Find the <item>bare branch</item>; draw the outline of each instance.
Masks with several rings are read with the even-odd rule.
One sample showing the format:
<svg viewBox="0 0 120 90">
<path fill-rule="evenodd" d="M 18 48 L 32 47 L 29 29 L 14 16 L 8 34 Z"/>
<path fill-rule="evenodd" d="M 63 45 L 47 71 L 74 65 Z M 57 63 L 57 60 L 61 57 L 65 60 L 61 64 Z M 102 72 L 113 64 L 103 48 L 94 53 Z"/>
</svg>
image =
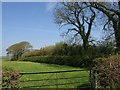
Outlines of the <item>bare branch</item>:
<svg viewBox="0 0 120 90">
<path fill-rule="evenodd" d="M 90 9 L 92 11 L 93 15 L 91 16 L 88 28 L 88 32 L 86 34 L 86 38 L 88 38 L 90 34 L 91 30 L 92 24 L 95 18 L 95 14 L 96 15 L 91 6 Z"/>
</svg>

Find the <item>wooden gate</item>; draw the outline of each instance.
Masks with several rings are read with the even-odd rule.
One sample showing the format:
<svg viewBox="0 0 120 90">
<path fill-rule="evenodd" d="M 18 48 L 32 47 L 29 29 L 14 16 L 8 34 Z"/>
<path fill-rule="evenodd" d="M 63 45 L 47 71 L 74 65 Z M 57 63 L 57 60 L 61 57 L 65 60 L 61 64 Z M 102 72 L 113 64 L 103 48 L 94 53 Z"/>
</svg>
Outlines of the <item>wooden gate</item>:
<svg viewBox="0 0 120 90">
<path fill-rule="evenodd" d="M 67 71 L 61 71 L 45 72 L 36 72 L 32 73 L 30 72 L 24 73 L 20 73 L 21 76 L 20 81 L 20 87 L 23 88 L 88 88 L 92 87 L 89 85 L 91 85 L 90 82 L 90 71 L 88 70 L 69 70 Z M 29 77 L 33 77 L 32 79 Z"/>
</svg>

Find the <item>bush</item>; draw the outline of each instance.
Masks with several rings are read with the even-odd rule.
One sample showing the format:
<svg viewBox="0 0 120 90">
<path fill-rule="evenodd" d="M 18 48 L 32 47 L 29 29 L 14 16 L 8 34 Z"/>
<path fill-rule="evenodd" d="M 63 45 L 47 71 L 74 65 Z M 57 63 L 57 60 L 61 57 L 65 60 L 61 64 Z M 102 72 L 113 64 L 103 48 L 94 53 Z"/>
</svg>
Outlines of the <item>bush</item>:
<svg viewBox="0 0 120 90">
<path fill-rule="evenodd" d="M 107 58 L 101 58 L 97 59 L 96 65 L 95 68 L 97 75 L 96 79 L 97 85 L 97 87 L 110 88 L 112 90 L 116 88 L 120 88 L 119 84 L 120 86 L 120 55 L 114 55 L 116 56 L 112 56 Z"/>
<path fill-rule="evenodd" d="M 3 71 L 2 80 L 2 87 L 5 88 L 18 88 L 19 86 L 18 87 L 20 75 L 18 71 L 14 70 L 11 68 L 7 69 L 9 68 L 5 68 Z"/>
<path fill-rule="evenodd" d="M 55 64 L 64 65 L 78 67 L 89 67 L 91 65 L 92 59 L 92 58 L 86 56 L 82 57 L 78 56 L 34 56 L 30 57 L 24 57 L 19 59 L 19 60 L 24 61 L 29 61 L 42 63 L 46 63 Z"/>
</svg>

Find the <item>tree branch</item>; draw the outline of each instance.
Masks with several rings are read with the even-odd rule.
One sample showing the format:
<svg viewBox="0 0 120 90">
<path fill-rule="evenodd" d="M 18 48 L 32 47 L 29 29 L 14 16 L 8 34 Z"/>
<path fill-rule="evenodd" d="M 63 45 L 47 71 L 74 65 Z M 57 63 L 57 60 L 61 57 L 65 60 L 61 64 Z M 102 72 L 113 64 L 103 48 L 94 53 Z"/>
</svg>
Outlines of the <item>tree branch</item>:
<svg viewBox="0 0 120 90">
<path fill-rule="evenodd" d="M 112 12 L 120 14 L 120 12 L 117 10 L 112 9 L 108 8 L 101 4 L 96 2 L 93 2 L 96 4 L 104 8 L 109 11 L 113 11 Z"/>
<path fill-rule="evenodd" d="M 95 14 L 96 15 L 91 6 L 90 9 L 91 10 L 93 14 L 90 19 L 90 23 L 88 25 L 88 33 L 87 31 L 86 35 L 87 40 L 89 36 L 91 31 L 92 24 L 95 18 Z"/>
<path fill-rule="evenodd" d="M 68 29 L 68 31 L 75 31 L 79 33 L 80 33 L 79 30 L 78 30 L 75 28 L 70 28 L 72 29 Z"/>
<path fill-rule="evenodd" d="M 111 13 L 106 10 L 104 10 L 105 8 L 104 7 L 102 8 L 96 5 L 101 5 L 101 4 L 94 2 L 95 3 L 91 2 L 90 2 L 92 7 L 93 7 L 101 11 L 105 14 L 114 22 L 115 22 L 115 19 L 112 18 L 114 17 L 110 14 Z"/>
</svg>

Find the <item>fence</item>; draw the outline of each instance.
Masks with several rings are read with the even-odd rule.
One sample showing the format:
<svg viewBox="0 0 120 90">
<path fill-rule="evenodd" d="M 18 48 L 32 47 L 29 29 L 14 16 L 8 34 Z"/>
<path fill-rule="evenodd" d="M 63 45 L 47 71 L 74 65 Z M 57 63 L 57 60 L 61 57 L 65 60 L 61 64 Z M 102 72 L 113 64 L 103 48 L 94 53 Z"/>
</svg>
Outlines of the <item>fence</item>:
<svg viewBox="0 0 120 90">
<path fill-rule="evenodd" d="M 77 87 L 81 88 L 81 87 L 89 88 L 91 87 L 90 76 L 91 72 L 88 70 L 70 70 L 66 71 L 60 71 L 46 72 L 42 72 L 30 73 L 32 72 L 28 73 L 20 73 L 21 77 L 20 80 L 20 84 L 22 87 L 23 88 L 79 88 Z M 86 84 L 88 85 L 86 87 L 85 83 Z M 83 83 L 84 85 L 83 87 L 82 87 Z M 29 78 L 26 78 L 27 77 Z"/>
</svg>

